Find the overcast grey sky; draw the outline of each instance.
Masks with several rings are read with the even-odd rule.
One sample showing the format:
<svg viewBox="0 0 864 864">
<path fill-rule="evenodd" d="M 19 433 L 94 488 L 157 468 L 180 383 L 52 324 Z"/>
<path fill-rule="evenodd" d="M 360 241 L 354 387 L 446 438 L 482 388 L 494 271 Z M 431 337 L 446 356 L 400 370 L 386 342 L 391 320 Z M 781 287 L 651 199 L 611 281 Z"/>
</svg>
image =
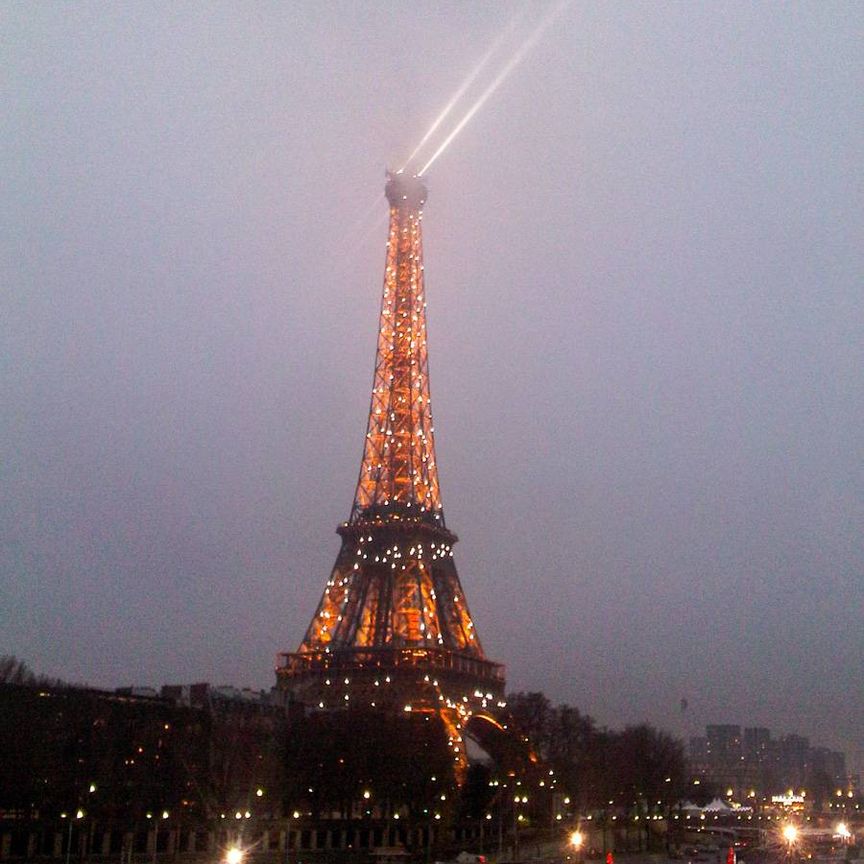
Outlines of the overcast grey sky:
<svg viewBox="0 0 864 864">
<path fill-rule="evenodd" d="M 429 171 L 425 229 L 431 377 L 443 495 L 448 524 L 461 536 L 455 559 L 487 652 L 507 665 L 511 689 L 541 689 L 615 727 L 645 719 L 684 735 L 711 721 L 769 725 L 862 756 L 864 640 L 864 313 L 862 309 L 864 4 L 633 2 L 571 4 Z M 473 91 L 479 93 L 550 7 L 531 3 L 6 3 L 0 6 L 0 104 L 2 415 L 0 419 L 0 653 L 14 653 L 43 673 L 102 686 L 205 680 L 269 688 L 275 653 L 298 646 L 339 549 L 334 527 L 348 516 L 359 465 L 372 375 L 385 239 L 383 169 L 405 158 L 486 49 L 511 22 L 514 30 Z"/>
</svg>

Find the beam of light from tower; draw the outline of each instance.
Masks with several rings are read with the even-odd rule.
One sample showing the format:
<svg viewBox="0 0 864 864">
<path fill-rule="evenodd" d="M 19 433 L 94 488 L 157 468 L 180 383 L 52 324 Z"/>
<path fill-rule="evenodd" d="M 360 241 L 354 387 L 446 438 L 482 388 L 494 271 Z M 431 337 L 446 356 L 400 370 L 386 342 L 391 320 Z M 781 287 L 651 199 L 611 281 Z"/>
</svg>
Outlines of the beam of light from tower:
<svg viewBox="0 0 864 864">
<path fill-rule="evenodd" d="M 570 4 L 571 0 L 564 0 L 551 9 L 525 41 L 517 50 L 505 66 L 487 87 L 456 126 L 420 170 L 417 176 L 422 176 L 446 149 L 453 140 L 509 75 L 529 53 L 558 15 Z"/>
<path fill-rule="evenodd" d="M 481 58 L 473 70 L 439 114 L 401 168 L 402 172 L 412 162 L 424 145 L 449 115 L 461 98 L 478 76 L 498 49 L 512 28 L 512 22 L 510 27 L 502 32 Z"/>
</svg>

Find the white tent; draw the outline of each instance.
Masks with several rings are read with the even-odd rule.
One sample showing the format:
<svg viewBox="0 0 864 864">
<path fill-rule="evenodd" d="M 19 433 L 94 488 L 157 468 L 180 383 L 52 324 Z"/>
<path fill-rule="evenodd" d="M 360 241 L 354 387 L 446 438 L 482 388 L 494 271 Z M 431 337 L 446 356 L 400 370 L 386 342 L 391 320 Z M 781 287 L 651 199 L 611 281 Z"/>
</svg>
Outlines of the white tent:
<svg viewBox="0 0 864 864">
<path fill-rule="evenodd" d="M 719 797 L 714 799 L 703 808 L 702 809 L 703 812 L 719 813 L 725 813 L 732 812 L 734 808 L 730 806 Z"/>
</svg>

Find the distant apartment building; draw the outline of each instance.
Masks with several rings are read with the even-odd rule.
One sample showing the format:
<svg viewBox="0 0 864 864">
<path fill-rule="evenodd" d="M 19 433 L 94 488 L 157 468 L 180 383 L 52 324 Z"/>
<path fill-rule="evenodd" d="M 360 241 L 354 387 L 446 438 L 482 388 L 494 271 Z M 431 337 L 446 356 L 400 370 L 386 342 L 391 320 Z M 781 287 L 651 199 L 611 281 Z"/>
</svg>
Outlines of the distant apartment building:
<svg viewBox="0 0 864 864">
<path fill-rule="evenodd" d="M 741 726 L 735 725 L 707 725 L 706 730 L 706 737 L 708 750 L 712 757 L 721 762 L 740 760 L 742 752 Z"/>
<path fill-rule="evenodd" d="M 691 765 L 696 772 L 720 788 L 721 794 L 728 795 L 730 791 L 738 799 L 746 798 L 759 782 L 758 761 L 746 757 L 745 741 L 740 725 L 724 724 L 707 725 L 705 736 L 691 739 L 690 746 L 690 757 Z"/>
<path fill-rule="evenodd" d="M 768 760 L 771 744 L 771 738 L 770 729 L 763 727 L 746 727 L 744 731 L 742 744 L 745 758 L 751 761 L 762 762 Z"/>
<path fill-rule="evenodd" d="M 839 778 L 847 776 L 845 755 L 841 752 L 835 751 L 822 747 L 811 748 L 810 755 L 810 765 L 812 771 L 821 773 L 831 778 Z M 837 784 L 839 788 L 843 784 Z"/>
<path fill-rule="evenodd" d="M 792 789 L 798 792 L 804 788 L 817 806 L 838 788 L 847 788 L 849 784 L 844 754 L 824 747 L 812 747 L 808 738 L 793 734 L 772 738 L 770 730 L 763 727 L 742 727 L 732 724 L 707 725 L 705 736 L 692 737 L 689 742 L 689 756 L 691 767 L 695 774 L 716 786 L 722 795 L 730 795 L 740 801 L 765 797 Z"/>
</svg>

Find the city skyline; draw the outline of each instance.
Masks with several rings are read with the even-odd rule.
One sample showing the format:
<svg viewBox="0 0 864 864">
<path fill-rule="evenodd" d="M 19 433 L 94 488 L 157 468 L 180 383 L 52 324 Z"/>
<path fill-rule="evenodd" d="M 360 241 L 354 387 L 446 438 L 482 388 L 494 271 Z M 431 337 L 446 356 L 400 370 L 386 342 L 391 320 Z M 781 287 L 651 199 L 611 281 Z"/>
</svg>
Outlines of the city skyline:
<svg viewBox="0 0 864 864">
<path fill-rule="evenodd" d="M 862 13 L 853 6 L 803 3 L 790 10 L 734 3 L 716 10 L 639 3 L 568 7 L 429 170 L 426 236 L 430 365 L 443 498 L 460 538 L 455 558 L 488 653 L 506 664 L 511 690 L 541 690 L 615 728 L 644 719 L 687 739 L 713 717 L 808 734 L 862 765 L 860 668 L 864 517 L 861 263 Z M 368 400 L 384 245 L 382 168 L 399 165 L 488 48 L 513 25 L 486 82 L 549 11 L 513 4 L 498 8 L 379 6 L 208 8 L 5 7 L 0 14 L 11 48 L 4 127 L 7 237 L 1 262 L 7 327 L 2 448 L 0 653 L 17 655 L 40 673 L 101 686 L 186 679 L 270 687 L 275 654 L 300 640 L 339 545 L 332 528 L 348 517 Z"/>
</svg>

